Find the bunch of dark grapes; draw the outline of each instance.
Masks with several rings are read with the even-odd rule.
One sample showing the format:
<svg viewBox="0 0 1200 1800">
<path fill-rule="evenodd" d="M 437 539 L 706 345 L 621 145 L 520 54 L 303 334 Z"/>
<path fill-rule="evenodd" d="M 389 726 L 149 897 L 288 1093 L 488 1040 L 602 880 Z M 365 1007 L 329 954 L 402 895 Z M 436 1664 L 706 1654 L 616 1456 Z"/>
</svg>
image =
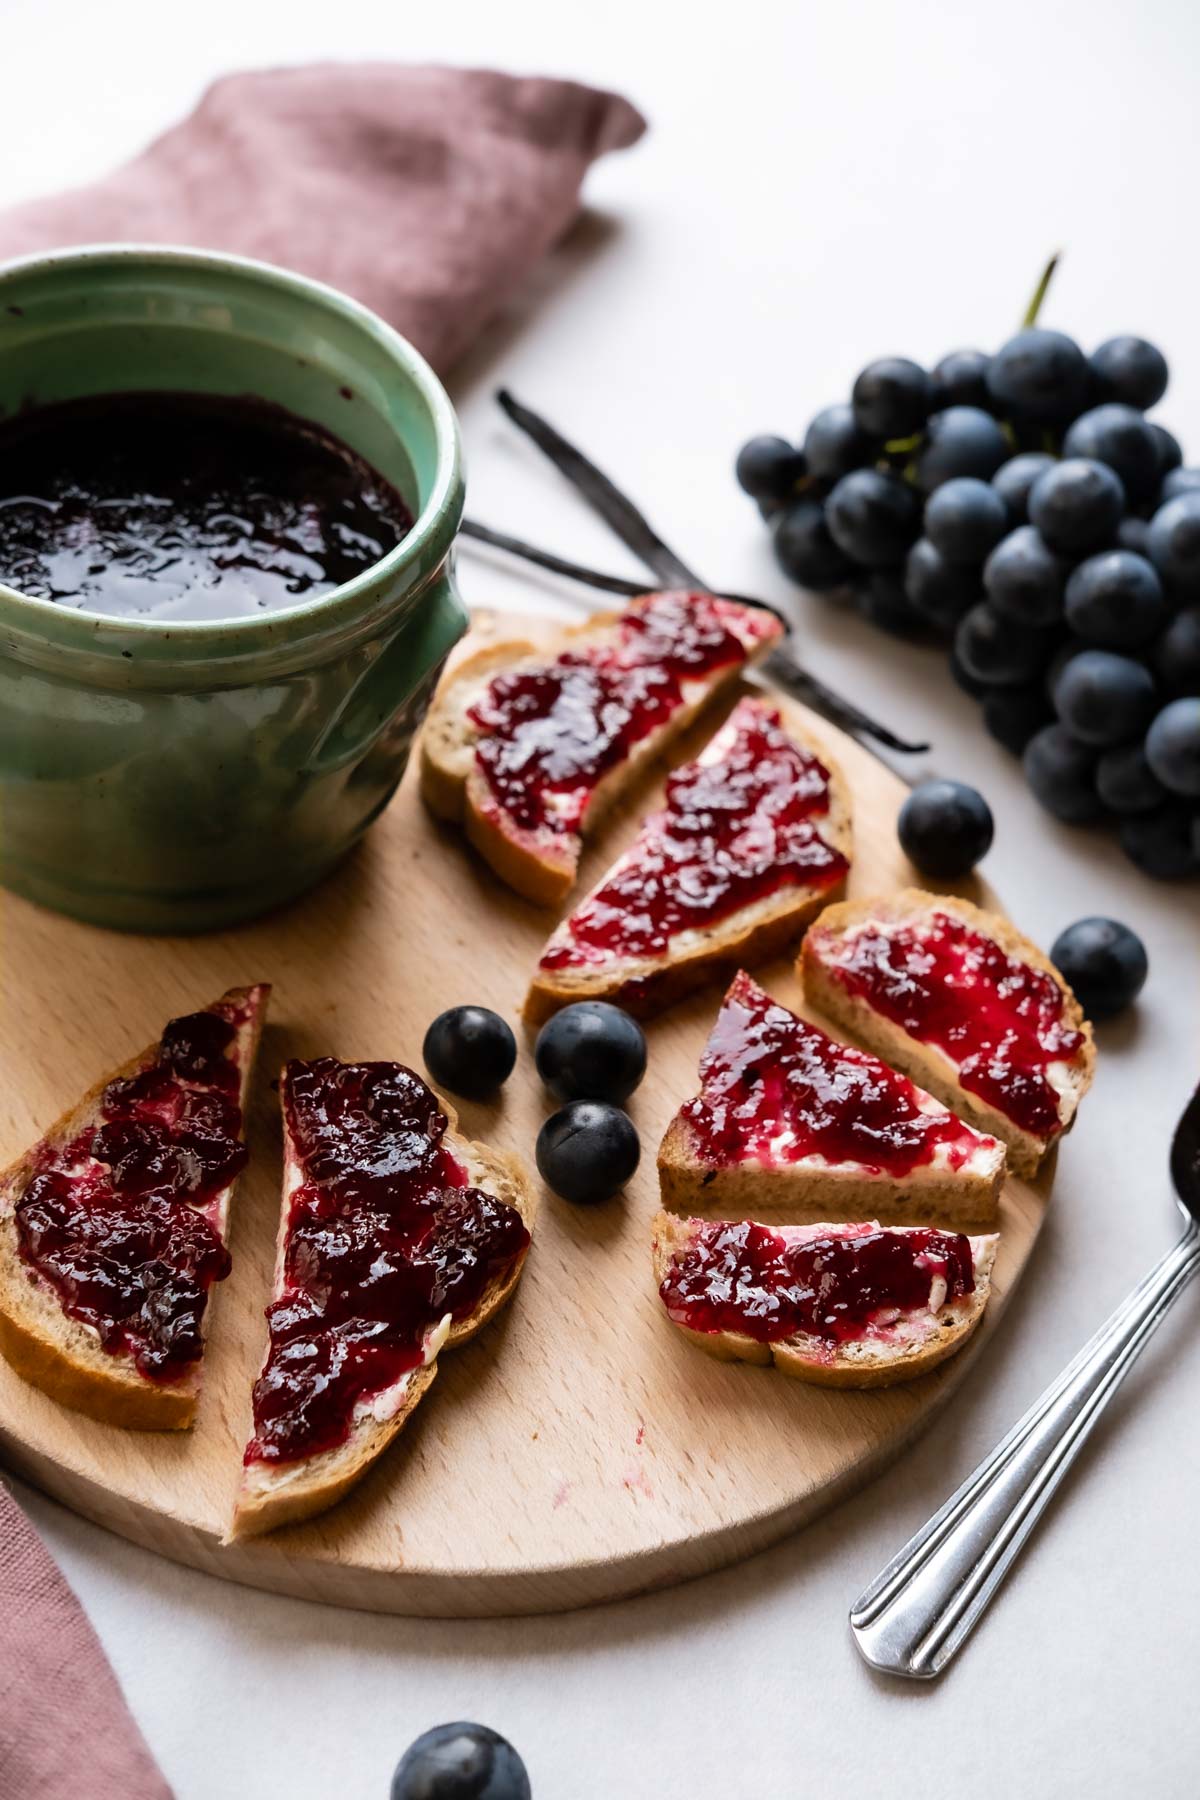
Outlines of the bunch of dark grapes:
<svg viewBox="0 0 1200 1800">
<path fill-rule="evenodd" d="M 929 371 L 902 357 L 874 361 L 857 377 L 849 403 L 827 407 L 812 420 L 800 447 L 776 437 L 752 438 L 737 458 L 737 478 L 770 525 L 777 559 L 792 580 L 833 600 L 852 601 L 866 618 L 894 634 L 939 637 L 949 644 L 951 674 L 980 705 L 986 730 L 1022 761 L 1032 793 L 1053 816 L 1074 823 L 1112 822 L 1130 859 L 1148 874 L 1167 879 L 1200 872 L 1200 469 L 1187 469 L 1173 434 L 1143 416 L 1165 393 L 1169 369 L 1159 349 L 1137 336 L 1113 337 L 1089 356 L 1060 332 L 1028 326 L 991 356 L 976 350 L 955 351 Z"/>
</svg>

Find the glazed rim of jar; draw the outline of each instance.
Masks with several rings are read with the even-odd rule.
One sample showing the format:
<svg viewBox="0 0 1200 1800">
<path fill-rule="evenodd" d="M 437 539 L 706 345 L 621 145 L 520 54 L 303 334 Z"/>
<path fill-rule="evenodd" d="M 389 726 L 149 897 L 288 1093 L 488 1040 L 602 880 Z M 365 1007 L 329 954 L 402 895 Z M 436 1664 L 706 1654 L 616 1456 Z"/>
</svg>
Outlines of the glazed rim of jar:
<svg viewBox="0 0 1200 1800">
<path fill-rule="evenodd" d="M 48 608 L 60 619 L 73 619 L 117 636 L 126 633 L 141 639 L 186 641 L 219 632 L 247 638 L 284 629 L 296 619 L 333 626 L 336 615 L 350 613 L 379 586 L 412 571 L 411 587 L 443 560 L 457 531 L 461 507 L 462 454 L 457 417 L 443 385 L 420 351 L 376 313 L 336 288 L 282 267 L 252 258 L 184 246 L 100 243 L 22 256 L 0 262 L 0 295 L 8 281 L 39 269 L 115 262 L 196 268 L 220 274 L 224 269 L 335 311 L 384 349 L 420 393 L 433 422 L 437 448 L 436 469 L 429 493 L 405 536 L 386 555 L 326 594 L 266 613 L 219 619 L 173 619 L 107 614 L 80 607 L 56 608 L 51 601 L 24 593 L 0 580 L 0 601 L 17 604 L 35 633 Z M 444 532 L 447 542 L 424 571 L 424 555 Z"/>
</svg>

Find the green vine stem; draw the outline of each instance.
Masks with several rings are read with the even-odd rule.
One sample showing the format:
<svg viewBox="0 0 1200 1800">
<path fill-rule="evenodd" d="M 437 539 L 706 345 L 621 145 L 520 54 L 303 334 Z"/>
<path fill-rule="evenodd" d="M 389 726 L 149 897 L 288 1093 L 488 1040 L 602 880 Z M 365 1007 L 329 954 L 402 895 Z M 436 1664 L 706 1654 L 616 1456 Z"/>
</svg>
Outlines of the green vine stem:
<svg viewBox="0 0 1200 1800">
<path fill-rule="evenodd" d="M 1056 251 L 1050 258 L 1046 265 L 1031 299 L 1022 322 L 1023 328 L 1027 329 L 1035 326 L 1049 287 L 1061 257 L 1062 251 Z"/>
</svg>

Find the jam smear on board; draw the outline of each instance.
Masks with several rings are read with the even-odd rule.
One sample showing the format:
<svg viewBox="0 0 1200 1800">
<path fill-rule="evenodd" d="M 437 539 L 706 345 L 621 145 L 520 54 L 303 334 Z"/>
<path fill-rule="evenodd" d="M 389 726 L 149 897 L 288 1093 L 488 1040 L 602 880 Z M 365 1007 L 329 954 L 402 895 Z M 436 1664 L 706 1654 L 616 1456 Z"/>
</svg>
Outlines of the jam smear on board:
<svg viewBox="0 0 1200 1800">
<path fill-rule="evenodd" d="M 707 927 L 788 887 L 829 888 L 846 875 L 847 860 L 822 837 L 817 821 L 830 811 L 830 776 L 817 756 L 788 737 L 776 708 L 747 698 L 740 703 L 700 759 L 675 771 L 667 780 L 665 809 L 647 819 L 636 843 L 598 890 L 587 898 L 555 934 L 539 964 L 548 971 L 610 960 L 649 958 L 665 954 L 677 933 Z"/>
<path fill-rule="evenodd" d="M 29 408 L 0 423 L 0 580 L 34 598 L 106 615 L 174 620 L 229 619 L 277 611 L 319 597 L 371 567 L 396 546 L 412 527 L 412 514 L 394 487 L 330 432 L 260 399 L 149 391 L 111 394 Z"/>
<path fill-rule="evenodd" d="M 698 1156 L 712 1167 L 747 1161 L 782 1167 L 816 1154 L 830 1164 L 851 1163 L 871 1173 L 901 1178 L 933 1161 L 941 1146 L 949 1168 L 960 1169 L 986 1140 L 946 1110 L 923 1111 L 915 1085 L 866 1052 L 837 1042 L 775 1001 L 743 971 L 732 982 L 701 1060 L 701 1092 L 681 1109 Z"/>
<path fill-rule="evenodd" d="M 805 1333 L 831 1348 L 873 1336 L 885 1336 L 897 1314 L 928 1308 L 936 1279 L 945 1282 L 944 1305 L 970 1295 L 975 1288 L 973 1254 L 967 1236 L 926 1228 L 888 1229 L 872 1224 L 772 1229 L 753 1222 L 692 1221 L 692 1235 L 674 1255 L 659 1293 L 672 1320 L 700 1332 L 735 1331 L 767 1344 Z"/>
<path fill-rule="evenodd" d="M 254 1430 L 244 1461 L 284 1462 L 310 1456 L 346 1442 L 359 1404 L 394 1388 L 405 1374 L 424 1365 L 427 1340 L 447 1315 L 455 1322 L 471 1316 L 489 1287 L 509 1275 L 530 1239 L 517 1209 L 468 1185 L 468 1175 L 442 1142 L 448 1123 L 435 1095 L 412 1069 L 390 1062 L 346 1064 L 327 1057 L 288 1064 L 284 1079 L 285 1121 L 300 1180 L 289 1201 L 282 1296 L 268 1306 L 269 1346 L 266 1362 L 253 1390 Z"/>
<path fill-rule="evenodd" d="M 152 1380 L 176 1380 L 203 1352 L 202 1321 L 210 1286 L 229 1275 L 230 1260 L 210 1209 L 245 1165 L 238 1067 L 229 1053 L 248 1014 L 247 1006 L 225 1001 L 213 1009 L 174 1019 L 165 1028 L 155 1060 L 138 1073 L 109 1082 L 100 1099 L 100 1119 L 64 1145 L 44 1148 L 15 1209 L 20 1256 L 33 1272 L 53 1287 L 67 1315 L 96 1330 L 105 1351 L 131 1356 L 141 1374 Z"/>
<path fill-rule="evenodd" d="M 1083 1035 L 1065 1022 L 1063 991 L 1049 974 L 1008 956 L 999 945 L 951 914 L 935 911 L 928 920 L 870 922 L 826 947 L 818 930 L 812 945 L 833 977 L 917 1040 L 939 1047 L 957 1064 L 960 1082 L 1030 1134 L 1046 1140 L 1061 1131 L 1057 1093 L 1047 1074 L 1051 1063 L 1072 1061 L 1083 1044 Z"/>
<path fill-rule="evenodd" d="M 607 772 L 624 762 L 638 743 L 667 722 L 685 702 L 685 685 L 744 662 L 752 649 L 779 633 L 778 623 L 769 612 L 697 592 L 670 591 L 649 594 L 630 603 L 609 639 L 495 676 L 467 714 L 478 733 L 474 754 L 495 808 L 521 830 L 567 834 L 577 832 L 595 789 Z"/>
</svg>

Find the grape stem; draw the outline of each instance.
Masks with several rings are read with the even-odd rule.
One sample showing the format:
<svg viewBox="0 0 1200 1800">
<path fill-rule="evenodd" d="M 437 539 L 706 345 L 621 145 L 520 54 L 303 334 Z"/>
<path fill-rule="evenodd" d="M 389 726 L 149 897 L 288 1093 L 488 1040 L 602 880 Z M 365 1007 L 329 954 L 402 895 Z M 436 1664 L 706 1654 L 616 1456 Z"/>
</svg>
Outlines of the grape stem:
<svg viewBox="0 0 1200 1800">
<path fill-rule="evenodd" d="M 1056 251 L 1047 262 L 1027 309 L 1022 322 L 1023 328 L 1027 329 L 1035 326 L 1052 279 L 1062 255 L 1062 251 Z"/>
</svg>

